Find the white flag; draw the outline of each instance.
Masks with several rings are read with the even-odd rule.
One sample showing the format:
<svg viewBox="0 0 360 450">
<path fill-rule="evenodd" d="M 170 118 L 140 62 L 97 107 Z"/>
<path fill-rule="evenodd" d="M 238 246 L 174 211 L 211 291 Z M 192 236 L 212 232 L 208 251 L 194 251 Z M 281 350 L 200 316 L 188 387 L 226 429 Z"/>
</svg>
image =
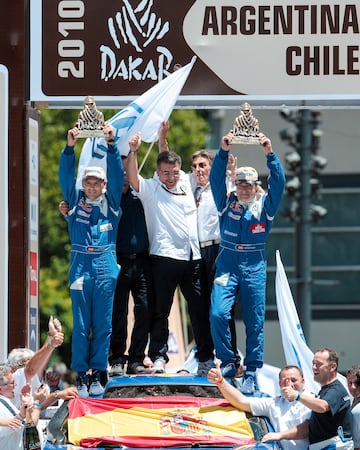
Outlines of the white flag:
<svg viewBox="0 0 360 450">
<path fill-rule="evenodd" d="M 305 339 L 289 285 L 278 249 L 276 252 L 276 276 L 275 287 L 277 308 L 281 331 L 284 352 L 287 365 L 296 365 L 302 369 L 305 381 L 305 388 L 310 392 L 317 394 L 321 387 L 319 383 L 315 382 L 313 378 L 312 363 L 314 354 L 307 345 Z M 346 377 L 338 372 L 337 377 L 344 387 L 348 390 Z"/>
<path fill-rule="evenodd" d="M 131 136 L 140 131 L 143 142 L 155 142 L 158 138 L 158 134 L 161 122 L 168 119 L 175 105 L 177 99 L 185 83 L 196 60 L 194 56 L 190 63 L 174 72 L 158 83 L 143 94 L 112 117 L 109 121 L 115 129 L 115 139 L 118 147 L 121 154 L 127 154 L 129 150 L 128 141 Z M 84 168 L 88 166 L 102 166 L 106 170 L 106 153 L 107 145 L 105 139 L 101 138 L 88 138 L 83 146 L 78 167 L 78 173 L 77 188 L 81 189 L 81 178 Z"/>
<path fill-rule="evenodd" d="M 320 389 L 320 385 L 314 381 L 312 367 L 313 353 L 307 345 L 305 339 L 289 285 L 279 252 L 277 249 L 276 254 L 276 274 L 275 287 L 277 308 L 279 320 L 286 363 L 288 365 L 296 365 L 302 369 L 304 376 L 306 389 L 310 392 L 317 393 Z"/>
</svg>

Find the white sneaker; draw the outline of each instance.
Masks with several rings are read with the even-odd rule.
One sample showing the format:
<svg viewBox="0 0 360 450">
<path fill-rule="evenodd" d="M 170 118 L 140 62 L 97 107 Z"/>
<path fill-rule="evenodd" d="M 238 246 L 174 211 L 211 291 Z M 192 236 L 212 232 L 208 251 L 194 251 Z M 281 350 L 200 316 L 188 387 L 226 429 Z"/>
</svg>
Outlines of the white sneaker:
<svg viewBox="0 0 360 450">
<path fill-rule="evenodd" d="M 99 381 L 93 381 L 90 385 L 89 391 L 88 395 L 93 396 L 100 396 L 104 394 L 105 390 L 104 388 Z"/>
<path fill-rule="evenodd" d="M 157 374 L 165 373 L 165 367 L 166 363 L 164 358 L 162 357 L 160 357 L 155 360 L 151 369 L 151 372 L 154 373 L 159 373 Z"/>
</svg>

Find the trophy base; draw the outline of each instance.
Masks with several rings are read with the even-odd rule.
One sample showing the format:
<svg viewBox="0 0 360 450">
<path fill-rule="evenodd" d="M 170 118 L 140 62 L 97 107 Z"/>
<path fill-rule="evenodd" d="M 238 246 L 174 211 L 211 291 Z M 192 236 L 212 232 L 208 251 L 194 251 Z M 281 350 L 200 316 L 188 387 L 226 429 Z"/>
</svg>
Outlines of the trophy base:
<svg viewBox="0 0 360 450">
<path fill-rule="evenodd" d="M 106 132 L 105 134 L 103 130 L 79 130 L 79 132 L 76 136 L 76 138 L 105 138 L 107 137 Z"/>
<path fill-rule="evenodd" d="M 255 136 L 234 136 L 232 140 L 232 144 L 240 144 L 245 145 L 243 144 L 252 145 L 259 145 L 260 143 L 259 138 Z"/>
</svg>

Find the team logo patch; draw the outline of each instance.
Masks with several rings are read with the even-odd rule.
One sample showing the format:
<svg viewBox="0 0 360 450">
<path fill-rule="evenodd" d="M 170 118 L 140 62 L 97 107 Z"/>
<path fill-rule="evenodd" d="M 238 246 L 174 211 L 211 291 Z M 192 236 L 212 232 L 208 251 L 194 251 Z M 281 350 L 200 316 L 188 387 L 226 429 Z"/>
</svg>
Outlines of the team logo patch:
<svg viewBox="0 0 360 450">
<path fill-rule="evenodd" d="M 251 228 L 252 235 L 253 234 L 258 234 L 265 233 L 266 231 L 265 223 L 259 223 L 255 224 L 252 224 L 250 228 Z"/>
<path fill-rule="evenodd" d="M 100 228 L 100 232 L 111 231 L 113 228 L 111 223 L 107 223 L 100 225 L 99 230 Z"/>
<path fill-rule="evenodd" d="M 80 199 L 78 205 L 80 207 L 86 211 L 89 212 L 93 211 L 92 210 L 92 206 L 91 204 L 87 204 L 83 199 Z"/>
<path fill-rule="evenodd" d="M 244 210 L 243 206 L 236 201 L 233 201 L 229 206 L 232 211 L 234 211 L 238 212 L 242 214 L 244 211 Z"/>
</svg>

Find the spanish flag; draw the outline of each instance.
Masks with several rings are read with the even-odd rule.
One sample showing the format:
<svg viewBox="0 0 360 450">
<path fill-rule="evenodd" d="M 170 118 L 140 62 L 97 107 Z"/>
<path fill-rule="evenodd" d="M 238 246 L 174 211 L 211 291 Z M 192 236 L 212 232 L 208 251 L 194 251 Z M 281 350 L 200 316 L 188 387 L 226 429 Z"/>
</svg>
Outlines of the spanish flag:
<svg viewBox="0 0 360 450">
<path fill-rule="evenodd" d="M 70 443 L 88 448 L 112 444 L 117 444 L 132 447 L 166 447 L 184 445 L 195 443 L 227 445 L 251 445 L 255 442 L 252 430 L 244 412 L 238 410 L 222 399 L 185 397 L 181 396 L 128 399 L 97 399 L 79 398 L 70 400 L 68 405 L 69 409 L 68 430 Z"/>
</svg>

